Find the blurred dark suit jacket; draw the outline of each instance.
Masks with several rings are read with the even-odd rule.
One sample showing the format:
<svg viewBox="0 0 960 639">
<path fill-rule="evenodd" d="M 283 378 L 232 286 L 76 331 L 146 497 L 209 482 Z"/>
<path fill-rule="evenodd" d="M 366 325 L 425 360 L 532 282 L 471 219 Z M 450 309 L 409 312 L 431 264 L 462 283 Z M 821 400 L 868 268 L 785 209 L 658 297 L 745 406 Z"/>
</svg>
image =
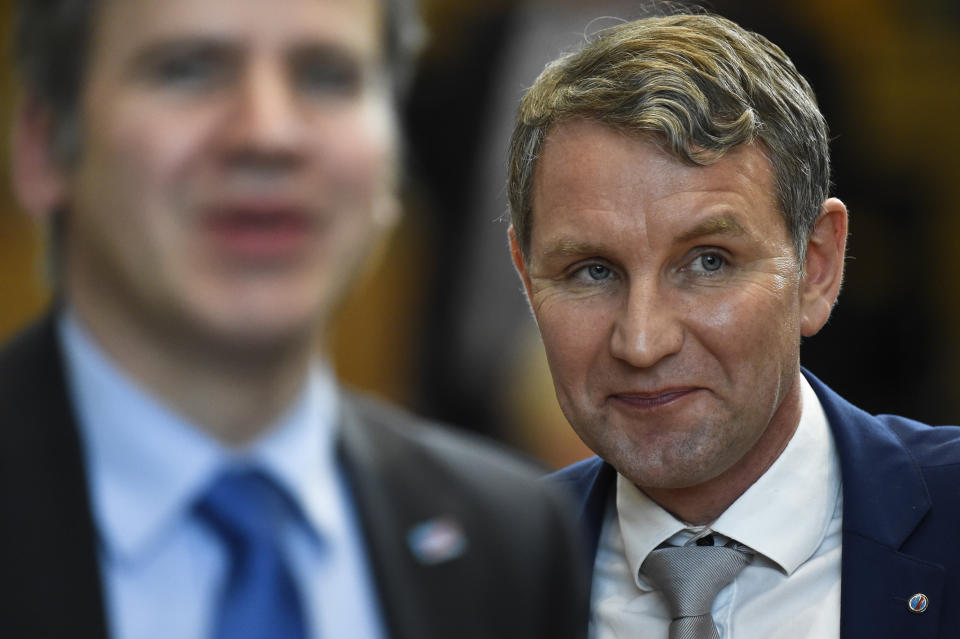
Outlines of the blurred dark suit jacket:
<svg viewBox="0 0 960 639">
<path fill-rule="evenodd" d="M 928 639 L 960 637 L 960 428 L 949 426 L 933 427 L 900 417 L 887 415 L 873 416 L 847 402 L 808 372 L 804 372 L 825 410 L 837 448 L 841 468 L 843 505 L 840 638 L 845 639 Z M 597 456 L 560 471 L 549 477 L 577 495 L 581 521 L 586 530 L 592 557 L 596 552 L 605 510 L 615 485 L 616 471 Z M 927 594 L 930 604 L 925 613 L 911 613 L 906 602 L 916 593 Z"/>
<path fill-rule="evenodd" d="M 583 555 L 561 502 L 543 482 L 534 481 L 526 465 L 476 439 L 427 424 L 385 406 L 344 394 L 344 411 L 339 449 L 365 535 L 385 624 L 392 639 L 570 639 L 586 637 L 588 585 Z M 0 636 L 15 638 L 103 638 L 109 636 L 97 557 L 98 539 L 91 516 L 84 463 L 52 317 L 48 317 L 12 341 L 0 356 Z M 432 565 L 416 559 L 407 537 L 412 527 L 435 518 L 449 518 L 460 524 L 468 543 L 464 555 Z"/>
</svg>

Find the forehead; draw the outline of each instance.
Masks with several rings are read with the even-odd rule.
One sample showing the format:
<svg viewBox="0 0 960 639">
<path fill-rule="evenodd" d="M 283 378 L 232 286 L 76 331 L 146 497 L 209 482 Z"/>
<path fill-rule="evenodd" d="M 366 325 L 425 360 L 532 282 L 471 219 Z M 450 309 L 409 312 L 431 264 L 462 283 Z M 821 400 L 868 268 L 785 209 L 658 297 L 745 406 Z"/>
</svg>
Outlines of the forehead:
<svg viewBox="0 0 960 639">
<path fill-rule="evenodd" d="M 354 51 L 357 55 L 373 57 L 380 54 L 382 47 L 381 0 L 100 0 L 96 14 L 92 38 L 93 62 L 102 64 L 106 53 L 109 59 L 122 59 L 158 42 L 182 38 L 202 38 L 227 39 L 249 44 L 284 46 L 317 43 L 342 47 Z"/>
<path fill-rule="evenodd" d="M 705 166 L 690 165 L 669 154 L 652 138 L 624 131 L 594 121 L 574 120 L 557 124 L 548 133 L 535 174 L 532 193 L 532 241 L 581 227 L 588 232 L 596 222 L 616 216 L 620 222 L 650 230 L 651 221 L 682 236 L 687 226 L 700 224 L 710 217 L 724 217 L 734 220 L 747 230 L 779 240 L 786 236 L 786 226 L 776 204 L 772 166 L 764 152 L 755 145 L 738 146 L 713 164 Z"/>
</svg>

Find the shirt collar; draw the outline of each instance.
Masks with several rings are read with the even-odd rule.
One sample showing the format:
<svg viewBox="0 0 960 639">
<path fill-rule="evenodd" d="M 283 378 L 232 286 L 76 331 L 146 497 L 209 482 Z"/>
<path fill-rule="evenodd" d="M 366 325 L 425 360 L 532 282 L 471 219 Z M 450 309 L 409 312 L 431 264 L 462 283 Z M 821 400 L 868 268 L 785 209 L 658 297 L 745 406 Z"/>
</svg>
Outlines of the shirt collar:
<svg viewBox="0 0 960 639">
<path fill-rule="evenodd" d="M 278 425 L 268 431 L 267 435 L 256 443 L 249 452 L 254 464 L 265 471 L 285 489 L 297 505 L 315 539 L 319 540 L 324 535 L 339 535 L 344 529 L 341 489 L 335 456 L 335 434 L 339 417 L 338 391 L 332 374 L 328 368 L 315 363 L 312 367 L 301 399 Z"/>
<path fill-rule="evenodd" d="M 338 498 L 333 448 L 337 411 L 337 391 L 330 372 L 315 364 L 299 397 L 263 437 L 242 450 L 230 450 L 174 412 L 129 377 L 103 352 L 73 314 L 66 312 L 57 326 L 65 355 L 66 367 L 88 463 L 93 510 L 106 551 L 134 562 L 171 528 L 188 516 L 197 498 L 215 477 L 230 465 L 255 465 L 277 481 L 294 501 L 316 539 L 325 531 L 342 529 L 333 505 Z"/>
<path fill-rule="evenodd" d="M 836 508 L 841 486 L 839 462 L 827 419 L 819 400 L 807 381 L 801 375 L 802 415 L 796 432 L 781 455 L 751 487 L 719 517 L 711 528 L 744 544 L 775 562 L 789 576 L 820 547 Z"/>
<path fill-rule="evenodd" d="M 622 475 L 617 476 L 617 512 L 625 546 L 625 553 L 635 579 L 639 579 L 639 569 L 649 552 L 678 533 L 689 531 L 684 537 L 691 541 L 710 532 L 717 532 L 767 557 L 788 575 L 814 554 L 822 542 L 837 505 L 841 486 L 839 464 L 834 443 L 823 408 L 806 379 L 801 376 L 802 413 L 797 429 L 787 446 L 766 472 L 710 526 L 692 527 L 680 521 L 658 505 Z M 645 589 L 645 584 L 638 581 L 638 586 Z"/>
</svg>

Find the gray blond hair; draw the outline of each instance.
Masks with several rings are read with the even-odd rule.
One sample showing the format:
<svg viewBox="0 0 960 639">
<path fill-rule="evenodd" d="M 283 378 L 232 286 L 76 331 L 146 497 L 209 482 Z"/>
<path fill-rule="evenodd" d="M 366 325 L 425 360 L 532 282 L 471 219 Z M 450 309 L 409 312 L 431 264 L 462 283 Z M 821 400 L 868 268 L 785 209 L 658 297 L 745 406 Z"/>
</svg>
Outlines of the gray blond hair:
<svg viewBox="0 0 960 639">
<path fill-rule="evenodd" d="M 511 218 L 523 255 L 529 252 L 532 221 L 532 189 L 537 163 L 549 130 L 563 121 L 579 118 L 597 121 L 632 133 L 650 136 L 681 161 L 699 166 L 713 163 L 737 146 L 758 142 L 774 169 L 777 201 L 798 256 L 804 257 L 806 244 L 830 188 L 830 167 L 827 125 L 819 109 L 813 91 L 781 49 L 762 36 L 746 30 L 729 20 L 709 13 L 647 17 L 604 30 L 581 48 L 550 63 L 522 98 L 510 144 L 507 187 Z"/>
</svg>

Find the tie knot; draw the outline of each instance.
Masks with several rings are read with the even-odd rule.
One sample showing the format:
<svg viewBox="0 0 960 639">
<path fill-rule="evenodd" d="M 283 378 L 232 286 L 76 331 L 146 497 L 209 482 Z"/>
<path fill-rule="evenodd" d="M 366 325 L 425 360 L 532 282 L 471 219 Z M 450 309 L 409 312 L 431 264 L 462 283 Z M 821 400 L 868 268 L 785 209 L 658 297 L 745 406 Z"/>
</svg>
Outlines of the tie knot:
<svg viewBox="0 0 960 639">
<path fill-rule="evenodd" d="M 197 508 L 200 515 L 226 539 L 242 545 L 275 541 L 281 523 L 291 510 L 284 494 L 274 481 L 257 470 L 236 470 L 223 473 L 209 488 L 199 501 Z"/>
<path fill-rule="evenodd" d="M 661 589 L 667 599 L 674 619 L 709 614 L 716 595 L 750 562 L 751 553 L 728 547 L 700 546 L 658 548 L 650 552 L 641 567 L 646 576 Z"/>
</svg>

